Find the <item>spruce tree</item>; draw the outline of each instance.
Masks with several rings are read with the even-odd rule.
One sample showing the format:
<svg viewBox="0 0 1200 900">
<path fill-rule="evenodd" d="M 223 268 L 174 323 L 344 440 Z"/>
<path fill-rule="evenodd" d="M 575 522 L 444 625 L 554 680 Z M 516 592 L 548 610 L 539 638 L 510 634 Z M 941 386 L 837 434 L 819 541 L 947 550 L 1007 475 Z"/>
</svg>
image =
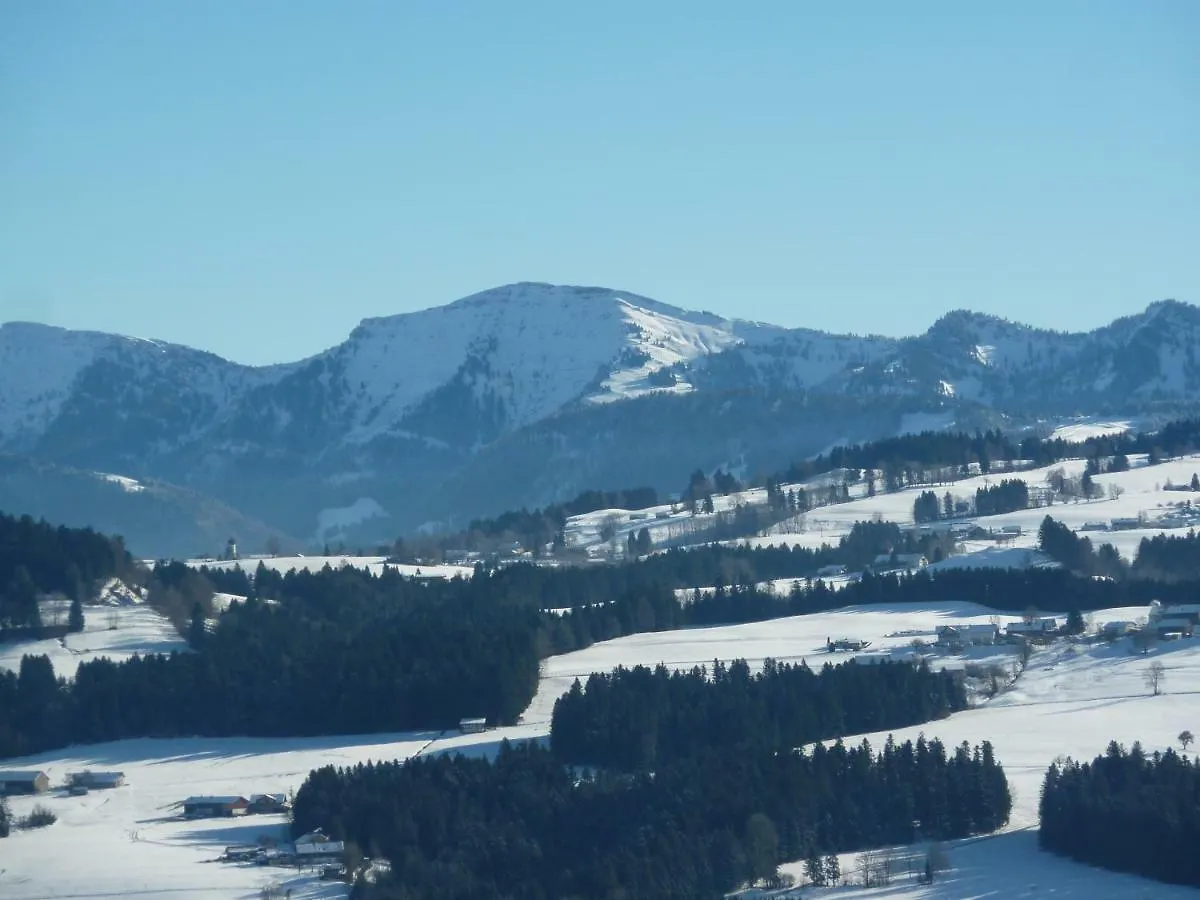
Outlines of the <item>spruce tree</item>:
<svg viewBox="0 0 1200 900">
<path fill-rule="evenodd" d="M 193 649 L 199 649 L 204 643 L 207 636 L 206 619 L 202 605 L 197 602 L 192 609 L 187 641 Z"/>
<path fill-rule="evenodd" d="M 837 886 L 841 879 L 840 863 L 839 857 L 835 854 L 830 854 L 825 857 L 823 866 L 825 883 L 828 886 Z"/>
<path fill-rule="evenodd" d="M 77 596 L 72 599 L 69 610 L 68 625 L 69 631 L 76 633 L 84 631 L 85 621 L 84 614 L 80 598 Z"/>
</svg>

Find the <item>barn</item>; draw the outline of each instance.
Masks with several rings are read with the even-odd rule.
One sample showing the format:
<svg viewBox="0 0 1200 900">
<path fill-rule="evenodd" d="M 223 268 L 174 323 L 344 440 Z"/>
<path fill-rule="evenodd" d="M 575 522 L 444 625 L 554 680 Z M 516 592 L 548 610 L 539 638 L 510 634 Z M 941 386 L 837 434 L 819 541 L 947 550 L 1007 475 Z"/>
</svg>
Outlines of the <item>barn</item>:
<svg viewBox="0 0 1200 900">
<path fill-rule="evenodd" d="M 87 770 L 68 774 L 67 778 L 68 786 L 72 788 L 101 789 L 109 789 L 119 787 L 125 784 L 125 774 L 120 772 L 97 772 Z"/>
<path fill-rule="evenodd" d="M 193 796 L 183 801 L 183 814 L 187 818 L 231 817 L 245 815 L 248 809 L 249 801 L 243 796 Z"/>
<path fill-rule="evenodd" d="M 0 771 L 0 795 L 35 794 L 42 793 L 48 790 L 50 786 L 49 776 L 43 771 Z"/>
</svg>

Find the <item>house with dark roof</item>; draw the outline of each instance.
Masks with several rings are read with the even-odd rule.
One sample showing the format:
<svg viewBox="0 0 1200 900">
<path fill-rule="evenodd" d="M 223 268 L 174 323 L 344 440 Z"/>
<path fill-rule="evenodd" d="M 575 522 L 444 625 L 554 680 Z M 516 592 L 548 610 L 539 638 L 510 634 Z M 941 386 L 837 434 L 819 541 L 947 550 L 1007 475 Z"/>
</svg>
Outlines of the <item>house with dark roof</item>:
<svg viewBox="0 0 1200 900">
<path fill-rule="evenodd" d="M 125 774 L 120 772 L 96 772 L 89 770 L 67 774 L 68 788 L 103 789 L 111 789 L 125 785 Z"/>
<path fill-rule="evenodd" d="M 244 796 L 193 796 L 183 801 L 183 815 L 187 818 L 204 818 L 241 816 L 247 813 L 249 802 Z"/>
<path fill-rule="evenodd" d="M 50 786 L 49 776 L 44 771 L 36 770 L 23 771 L 11 770 L 9 771 L 0 771 L 0 795 L 35 794 L 42 793 L 48 790 Z"/>
</svg>

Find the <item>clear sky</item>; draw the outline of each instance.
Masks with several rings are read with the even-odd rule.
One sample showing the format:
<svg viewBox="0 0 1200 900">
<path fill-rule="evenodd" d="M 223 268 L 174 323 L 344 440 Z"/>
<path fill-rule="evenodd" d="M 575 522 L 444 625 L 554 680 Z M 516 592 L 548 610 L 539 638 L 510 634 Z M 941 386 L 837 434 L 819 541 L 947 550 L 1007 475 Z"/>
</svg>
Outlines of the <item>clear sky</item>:
<svg viewBox="0 0 1200 900">
<path fill-rule="evenodd" d="M 668 303 L 791 326 L 890 334 L 917 334 L 948 309 L 964 307 L 1061 329 L 1091 328 L 1165 297 L 1200 301 L 1200 3 L 1193 0 L 1055 0 L 1051 2 L 603 2 L 287 0 L 6 0 L 0 3 L 0 321 L 22 319 L 185 342 L 249 364 L 296 359 L 341 341 L 360 319 L 440 305 L 481 289 L 519 280 L 600 285 L 634 291 Z"/>
</svg>

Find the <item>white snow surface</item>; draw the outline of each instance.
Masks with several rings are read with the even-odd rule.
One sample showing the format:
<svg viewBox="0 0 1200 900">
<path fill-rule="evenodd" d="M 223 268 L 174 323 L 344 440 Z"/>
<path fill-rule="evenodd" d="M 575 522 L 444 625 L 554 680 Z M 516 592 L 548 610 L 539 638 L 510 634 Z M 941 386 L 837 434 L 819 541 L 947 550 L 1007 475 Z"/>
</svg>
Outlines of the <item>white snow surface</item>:
<svg viewBox="0 0 1200 900">
<path fill-rule="evenodd" d="M 88 605 L 84 607 L 85 627 L 83 632 L 70 634 L 61 640 L 11 641 L 0 642 L 0 668 L 18 671 L 22 655 L 48 655 L 58 676 L 73 679 L 80 664 L 103 657 L 122 663 L 136 654 L 184 652 L 189 648 L 168 620 L 155 610 L 145 605 L 100 606 Z M 43 606 L 43 619 L 47 615 Z M 61 615 L 65 622 L 65 610 Z"/>
<path fill-rule="evenodd" d="M 784 328 L 725 320 L 710 314 L 689 312 L 630 293 L 605 289 L 530 283 L 520 283 L 484 291 L 439 308 L 364 321 L 345 344 L 323 355 L 344 361 L 344 377 L 357 402 L 359 418 L 349 439 L 366 440 L 388 429 L 431 392 L 460 375 L 478 399 L 490 394 L 504 403 L 506 427 L 514 428 L 546 417 L 580 396 L 596 401 L 636 396 L 652 389 L 645 380 L 653 371 L 746 342 L 763 340 L 786 333 Z"/>
<path fill-rule="evenodd" d="M 143 491 L 145 487 L 135 479 L 125 476 L 106 473 L 97 473 L 102 479 L 116 484 L 123 488 L 127 493 L 135 493 Z"/>
<path fill-rule="evenodd" d="M 990 622 L 994 611 L 966 601 L 954 604 L 855 607 L 768 622 L 628 636 L 547 660 L 539 690 L 521 725 L 473 735 L 426 733 L 286 739 L 217 739 L 135 740 L 75 748 L 7 762 L 6 767 L 43 769 L 59 784 L 67 772 L 86 767 L 126 772 L 128 786 L 76 798 L 54 794 L 40 799 L 60 816 L 48 829 L 17 834 L 0 846 L 0 895 L 9 900 L 67 897 L 84 900 L 133 895 L 150 900 L 210 900 L 250 896 L 271 880 L 293 888 L 293 897 L 344 896 L 340 888 L 303 877 L 290 881 L 285 870 L 202 862 L 217 857 L 224 846 L 283 831 L 281 816 L 183 822 L 171 806 L 193 793 L 246 794 L 295 790 L 313 768 L 444 752 L 491 755 L 501 740 L 545 740 L 554 701 L 578 677 L 622 666 L 665 664 L 682 669 L 745 657 L 754 667 L 764 659 L 842 662 L 852 655 L 822 652 L 826 637 L 855 637 L 873 641 L 864 657 L 903 653 L 915 637 L 931 638 L 938 625 Z M 1082 645 L 1074 655 L 1063 644 L 1038 652 L 1014 688 L 979 707 L 936 722 L 895 732 L 896 738 L 939 737 L 947 746 L 990 739 L 1015 791 L 1012 825 L 997 837 L 948 844 L 953 869 L 930 887 L 899 880 L 888 889 L 805 889 L 805 897 L 938 898 L 1108 898 L 1120 900 L 1196 898 L 1200 893 L 1099 870 L 1039 853 L 1034 832 L 1039 787 L 1046 768 L 1060 753 L 1087 760 L 1103 752 L 1109 740 L 1141 741 L 1148 751 L 1166 748 L 1186 723 L 1200 720 L 1200 641 L 1163 643 L 1147 657 L 1131 655 L 1128 638 L 1113 645 Z M 1149 697 L 1142 678 L 1150 661 L 1166 666 L 1165 697 Z M 1145 608 L 1098 611 L 1096 621 L 1136 619 L 1146 614 Z M 22 816 L 35 800 L 13 797 L 13 811 Z M 866 735 L 874 746 L 882 746 L 887 734 Z M 62 865 L 63 846 L 71 847 L 72 865 Z M 981 648 L 1006 660 L 1004 649 Z M 938 664 L 955 665 L 955 658 L 939 658 Z"/>
<path fill-rule="evenodd" d="M 40 431 L 56 416 L 78 375 L 111 343 L 121 339 L 97 333 L 71 331 L 32 323 L 11 322 L 0 325 L 0 379 L 5 387 L 0 393 L 0 436 Z"/>
<path fill-rule="evenodd" d="M 1049 438 L 1071 442 L 1081 442 L 1093 438 L 1122 434 L 1133 429 L 1134 425 L 1133 420 L 1104 420 L 1093 417 L 1082 417 L 1059 425 L 1051 434 Z"/>
</svg>

